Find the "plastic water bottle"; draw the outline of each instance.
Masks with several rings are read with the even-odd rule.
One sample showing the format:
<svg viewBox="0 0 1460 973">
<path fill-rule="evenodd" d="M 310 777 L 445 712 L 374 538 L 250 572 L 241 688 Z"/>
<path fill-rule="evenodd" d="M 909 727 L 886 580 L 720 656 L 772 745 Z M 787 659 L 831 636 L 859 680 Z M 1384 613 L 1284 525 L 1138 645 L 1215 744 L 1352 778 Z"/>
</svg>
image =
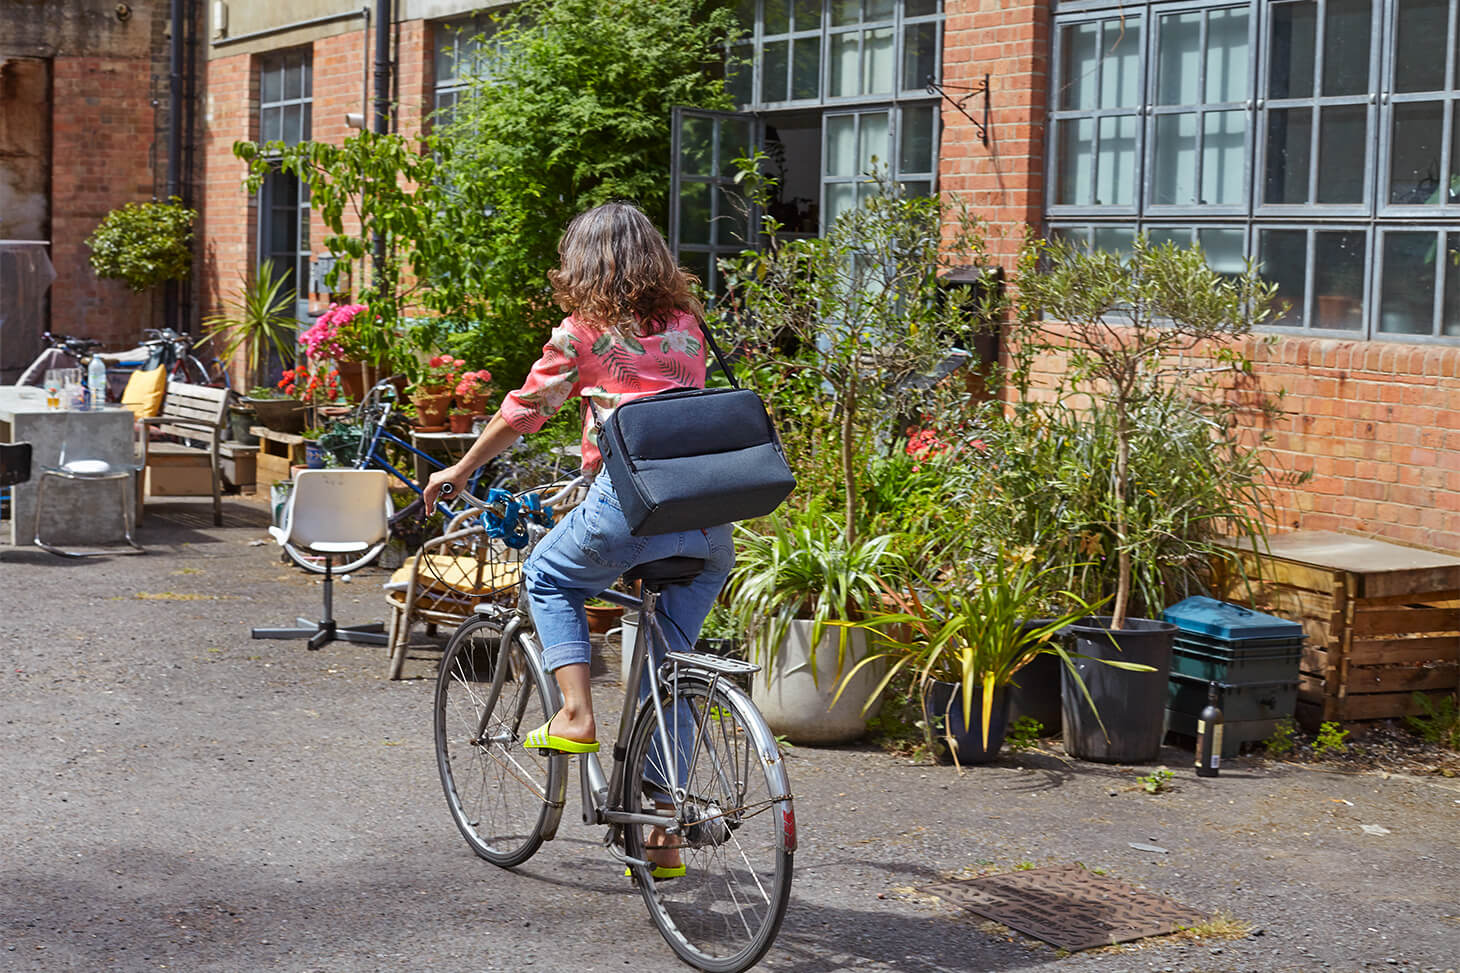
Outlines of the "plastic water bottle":
<svg viewBox="0 0 1460 973">
<path fill-rule="evenodd" d="M 87 380 L 87 386 L 89 394 L 89 409 L 99 409 L 103 407 L 106 401 L 107 374 L 105 364 L 99 356 L 93 356 L 88 367 Z"/>
</svg>

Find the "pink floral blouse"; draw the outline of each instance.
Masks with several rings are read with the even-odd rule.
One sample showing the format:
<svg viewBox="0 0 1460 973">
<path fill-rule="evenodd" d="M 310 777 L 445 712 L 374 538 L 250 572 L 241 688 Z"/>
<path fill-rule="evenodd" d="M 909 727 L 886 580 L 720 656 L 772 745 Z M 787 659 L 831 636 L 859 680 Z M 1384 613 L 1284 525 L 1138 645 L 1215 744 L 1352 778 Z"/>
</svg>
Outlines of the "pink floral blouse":
<svg viewBox="0 0 1460 973">
<path fill-rule="evenodd" d="M 623 402 L 679 387 L 704 387 L 707 362 L 698 321 L 688 312 L 680 312 L 664 331 L 654 335 L 620 337 L 586 325 L 569 315 L 554 331 L 521 388 L 506 395 L 498 413 L 512 428 L 524 434 L 536 432 L 568 399 L 576 395 L 583 398 L 582 466 L 587 471 L 597 470 L 602 462 L 596 443 L 595 423 L 587 400 L 593 401 L 604 415 Z"/>
</svg>

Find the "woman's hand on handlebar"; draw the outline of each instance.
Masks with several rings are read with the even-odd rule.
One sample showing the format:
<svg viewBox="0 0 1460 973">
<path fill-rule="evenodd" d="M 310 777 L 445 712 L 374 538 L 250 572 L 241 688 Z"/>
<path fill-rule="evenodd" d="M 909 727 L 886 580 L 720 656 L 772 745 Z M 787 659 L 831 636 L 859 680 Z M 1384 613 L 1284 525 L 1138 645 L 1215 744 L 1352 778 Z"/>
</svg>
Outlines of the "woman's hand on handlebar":
<svg viewBox="0 0 1460 973">
<path fill-rule="evenodd" d="M 432 473 L 423 491 L 423 498 L 428 511 L 434 511 L 436 503 L 445 495 L 459 494 L 464 490 L 471 471 L 459 469 L 456 465 Z"/>
</svg>

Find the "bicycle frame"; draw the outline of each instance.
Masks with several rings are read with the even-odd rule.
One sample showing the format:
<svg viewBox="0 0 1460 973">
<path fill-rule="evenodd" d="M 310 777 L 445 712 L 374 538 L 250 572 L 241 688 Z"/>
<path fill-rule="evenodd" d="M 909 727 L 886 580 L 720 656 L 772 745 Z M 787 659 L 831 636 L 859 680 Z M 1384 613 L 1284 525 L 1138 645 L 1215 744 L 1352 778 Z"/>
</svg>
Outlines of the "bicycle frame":
<svg viewBox="0 0 1460 973">
<path fill-rule="evenodd" d="M 657 638 L 662 646 L 668 644 L 657 618 L 658 592 L 648 591 L 640 598 L 611 590 L 600 593 L 597 597 L 641 612 L 617 736 L 613 747 L 614 759 L 611 777 L 606 776 L 596 753 L 583 754 L 579 764 L 583 822 L 589 826 L 607 824 L 611 829 L 606 843 L 611 848 L 617 844 L 622 827 L 639 824 L 677 831 L 676 813 L 647 814 L 624 809 L 616 796 L 622 792 L 628 745 L 640 707 L 638 691 L 648 659 L 649 638 Z M 676 679 L 681 666 L 695 677 L 709 680 L 712 693 L 717 687 L 730 694 L 743 693 L 733 682 L 718 686 L 724 676 L 759 671 L 759 666 L 734 660 L 671 652 L 665 658 L 676 666 Z M 485 719 L 494 709 L 509 668 L 510 645 L 528 622 L 520 608 L 504 627 L 493 678 L 477 735 L 486 734 Z M 549 774 L 549 792 L 541 796 L 549 808 L 541 829 L 544 840 L 555 838 L 566 796 L 567 776 L 560 771 Z M 778 795 L 789 795 L 790 788 L 775 738 L 762 726 L 753 726 L 755 747 L 774 766 Z M 660 692 L 649 693 L 656 719 L 659 744 L 664 754 L 673 753 Z M 679 803 L 687 796 L 679 780 L 678 760 L 667 760 L 668 788 Z M 697 756 L 709 714 L 705 712 L 694 729 L 695 749 L 688 758 L 691 767 Z M 546 680 L 554 711 L 562 705 L 552 681 Z M 650 863 L 622 856 L 627 864 L 644 866 Z M 524 637 L 537 637 L 529 628 Z"/>
</svg>

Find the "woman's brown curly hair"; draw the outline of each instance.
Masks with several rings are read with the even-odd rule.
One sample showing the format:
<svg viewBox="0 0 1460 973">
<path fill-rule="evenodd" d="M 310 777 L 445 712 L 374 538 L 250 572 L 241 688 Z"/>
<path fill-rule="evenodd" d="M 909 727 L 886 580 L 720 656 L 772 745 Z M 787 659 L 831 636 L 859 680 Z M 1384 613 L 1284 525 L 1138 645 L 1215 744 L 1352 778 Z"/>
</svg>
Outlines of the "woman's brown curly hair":
<svg viewBox="0 0 1460 973">
<path fill-rule="evenodd" d="M 556 301 L 563 310 L 600 329 L 643 335 L 663 331 L 676 311 L 688 312 L 703 321 L 704 309 L 692 290 L 697 278 L 676 263 L 662 235 L 638 208 L 628 203 L 606 203 L 577 215 L 566 228 L 559 242 L 560 267 L 548 273 Z"/>
</svg>

